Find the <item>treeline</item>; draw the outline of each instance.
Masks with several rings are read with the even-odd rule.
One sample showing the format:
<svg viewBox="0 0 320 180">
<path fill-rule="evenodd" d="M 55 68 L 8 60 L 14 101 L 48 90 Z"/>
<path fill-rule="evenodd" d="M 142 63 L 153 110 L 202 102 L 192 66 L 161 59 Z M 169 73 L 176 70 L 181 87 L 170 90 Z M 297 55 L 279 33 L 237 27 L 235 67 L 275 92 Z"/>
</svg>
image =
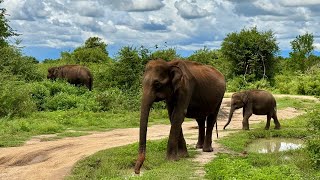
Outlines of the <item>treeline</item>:
<svg viewBox="0 0 320 180">
<path fill-rule="evenodd" d="M 313 42 L 313 35 L 308 33 L 293 40 L 292 44 L 298 43 L 300 49 L 294 50 L 295 44 L 289 58 L 284 58 L 276 55 L 279 49 L 272 31 L 260 32 L 255 27 L 250 29 L 243 29 L 240 33 L 235 32 L 227 35 L 220 50 L 213 50 L 205 47 L 196 51 L 188 57 L 184 58 L 179 55 L 174 48 L 158 49 L 152 50 L 142 47 L 122 47 L 114 58 L 109 57 L 106 44 L 98 37 L 88 38 L 83 45 L 77 48 L 72 52 L 62 52 L 59 59 L 47 59 L 42 62 L 38 62 L 35 58 L 22 55 L 20 48 L 9 44 L 3 45 L 0 49 L 1 56 L 0 61 L 1 95 L 0 116 L 26 115 L 34 111 L 49 111 L 75 109 L 94 111 L 105 111 L 138 110 L 141 96 L 141 80 L 145 64 L 152 59 L 162 59 L 169 61 L 177 58 L 194 61 L 213 66 L 220 70 L 226 76 L 229 93 L 246 89 L 266 89 L 277 93 L 294 94 L 320 95 L 320 72 L 319 63 L 320 58 L 312 54 L 312 48 L 308 47 L 308 51 L 300 48 L 307 46 L 303 40 L 307 37 L 307 42 Z M 74 87 L 62 80 L 53 82 L 46 79 L 47 68 L 66 64 L 78 64 L 86 66 L 92 71 L 94 79 L 93 86 L 94 91 L 90 92 L 83 88 Z M 164 107 L 161 103 L 155 106 Z M 304 66 L 299 65 L 303 62 Z"/>
</svg>

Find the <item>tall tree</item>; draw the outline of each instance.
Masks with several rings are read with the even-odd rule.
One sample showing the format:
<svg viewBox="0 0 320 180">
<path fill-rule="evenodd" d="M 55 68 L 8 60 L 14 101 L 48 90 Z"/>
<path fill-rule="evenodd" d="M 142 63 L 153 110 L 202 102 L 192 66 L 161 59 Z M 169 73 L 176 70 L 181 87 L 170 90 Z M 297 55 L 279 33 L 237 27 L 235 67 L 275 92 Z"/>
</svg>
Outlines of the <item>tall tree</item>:
<svg viewBox="0 0 320 180">
<path fill-rule="evenodd" d="M 238 32 L 229 33 L 226 38 L 222 41 L 221 51 L 225 58 L 232 63 L 232 71 L 234 75 L 253 75 L 255 79 L 260 79 L 266 77 L 270 78 L 273 77 L 274 57 L 279 49 L 274 34 L 271 30 L 263 32 L 259 32 L 256 27 L 248 29 L 242 29 L 239 34 Z"/>
<path fill-rule="evenodd" d="M 300 70 L 304 73 L 310 63 L 308 63 L 308 60 L 310 56 L 311 56 L 314 49 L 313 42 L 314 42 L 314 38 L 313 34 L 305 33 L 307 34 L 297 36 L 293 41 L 291 41 L 292 52 L 290 52 L 291 65 L 292 65 L 294 70 Z"/>
<path fill-rule="evenodd" d="M 9 25 L 9 20 L 7 20 L 5 16 L 6 14 L 6 9 L 4 8 L 0 8 L 0 47 L 4 47 L 4 46 L 8 45 L 7 40 L 7 38 L 12 36 L 16 36 L 18 35 Z M 0 0 L 0 4 L 3 3 L 3 0 Z"/>
<path fill-rule="evenodd" d="M 97 37 L 91 37 L 86 40 L 84 45 L 75 49 L 71 56 L 74 62 L 75 61 L 77 63 L 89 63 L 87 62 L 94 63 L 103 63 L 111 61 L 108 55 L 108 51 L 106 50 L 107 44 L 103 42 L 101 38 Z"/>
</svg>

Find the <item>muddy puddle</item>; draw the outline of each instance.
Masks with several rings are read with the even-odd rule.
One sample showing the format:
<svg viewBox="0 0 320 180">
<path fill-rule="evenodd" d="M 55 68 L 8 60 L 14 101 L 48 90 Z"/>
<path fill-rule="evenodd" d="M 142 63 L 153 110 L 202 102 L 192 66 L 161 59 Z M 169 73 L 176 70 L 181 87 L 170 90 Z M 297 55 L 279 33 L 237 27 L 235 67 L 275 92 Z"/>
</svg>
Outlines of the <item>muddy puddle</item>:
<svg viewBox="0 0 320 180">
<path fill-rule="evenodd" d="M 249 144 L 247 148 L 246 147 L 246 151 L 250 152 L 261 153 L 272 153 L 285 151 L 297 149 L 303 147 L 303 140 L 299 139 L 278 138 L 277 138 L 272 138 L 268 139 L 260 139 L 256 140 Z"/>
</svg>

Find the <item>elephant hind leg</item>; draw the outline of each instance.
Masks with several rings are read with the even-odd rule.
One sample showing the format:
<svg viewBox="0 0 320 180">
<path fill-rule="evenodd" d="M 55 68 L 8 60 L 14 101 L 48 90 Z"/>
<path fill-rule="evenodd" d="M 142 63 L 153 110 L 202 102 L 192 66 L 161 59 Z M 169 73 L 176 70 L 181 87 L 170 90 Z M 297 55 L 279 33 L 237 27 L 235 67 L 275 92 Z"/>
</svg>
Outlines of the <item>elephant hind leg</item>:
<svg viewBox="0 0 320 180">
<path fill-rule="evenodd" d="M 269 130 L 270 126 L 271 114 L 267 114 L 267 120 L 265 128 L 265 130 Z"/>
<path fill-rule="evenodd" d="M 217 119 L 217 115 L 218 113 L 216 112 L 212 114 L 210 114 L 207 118 L 207 126 L 205 138 L 203 147 L 203 151 L 206 152 L 211 152 L 213 151 L 212 144 L 212 133 L 213 127 Z"/>
<path fill-rule="evenodd" d="M 275 111 L 272 117 L 274 121 L 275 127 L 275 129 L 280 129 L 281 127 L 279 120 L 278 120 L 276 112 Z"/>
<path fill-rule="evenodd" d="M 199 148 L 203 148 L 204 141 L 205 137 L 205 122 L 206 118 L 198 118 L 200 119 L 196 119 L 196 120 L 198 124 L 198 141 L 196 147 L 196 148 L 201 149 Z"/>
</svg>

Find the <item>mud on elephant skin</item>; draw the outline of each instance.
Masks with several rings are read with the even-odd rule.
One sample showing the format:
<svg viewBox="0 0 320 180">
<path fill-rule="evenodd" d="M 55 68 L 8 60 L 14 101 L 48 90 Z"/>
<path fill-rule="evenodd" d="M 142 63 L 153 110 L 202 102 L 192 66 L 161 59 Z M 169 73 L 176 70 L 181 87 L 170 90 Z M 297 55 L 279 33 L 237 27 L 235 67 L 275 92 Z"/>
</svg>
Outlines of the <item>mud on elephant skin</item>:
<svg viewBox="0 0 320 180">
<path fill-rule="evenodd" d="M 71 84 L 78 85 L 82 85 L 86 86 L 91 92 L 92 88 L 93 78 L 91 73 L 89 69 L 86 67 L 79 65 L 64 65 L 62 66 L 52 67 L 48 69 L 48 73 L 47 78 L 50 79 L 54 80 L 58 78 L 61 79 L 65 79 Z"/>
<path fill-rule="evenodd" d="M 189 61 L 175 60 L 168 62 L 161 60 L 152 60 L 146 65 L 143 80 L 143 93 L 141 105 L 140 128 L 139 153 L 135 168 L 135 173 L 139 174 L 142 165 L 145 159 L 146 149 L 146 141 L 148 120 L 150 109 L 153 103 L 159 101 L 165 101 L 167 106 L 168 114 L 171 123 L 171 127 L 167 147 L 167 159 L 172 160 L 177 160 L 181 157 L 188 156 L 185 139 L 182 130 L 182 124 L 185 117 L 196 119 L 199 126 L 199 134 L 197 148 L 202 148 L 204 152 L 209 152 L 213 151 L 212 146 L 212 133 L 213 127 L 217 119 L 217 115 L 224 95 L 226 86 L 224 77 L 219 71 L 212 67 Z M 205 132 L 205 122 L 208 127 Z"/>
<path fill-rule="evenodd" d="M 270 121 L 272 117 L 274 120 L 275 125 L 275 129 L 280 129 L 280 124 L 277 117 L 276 101 L 272 94 L 266 91 L 262 90 L 246 90 L 248 91 L 237 92 L 239 93 L 234 93 L 231 98 L 231 107 L 229 115 L 228 121 L 224 127 L 223 130 L 227 127 L 231 120 L 234 112 L 237 109 L 243 108 L 243 123 L 242 121 L 244 131 L 245 130 L 249 130 L 249 124 L 248 120 L 251 116 L 252 114 L 259 115 L 267 115 L 267 122 L 265 128 L 267 130 L 268 130 L 270 126 Z"/>
</svg>

